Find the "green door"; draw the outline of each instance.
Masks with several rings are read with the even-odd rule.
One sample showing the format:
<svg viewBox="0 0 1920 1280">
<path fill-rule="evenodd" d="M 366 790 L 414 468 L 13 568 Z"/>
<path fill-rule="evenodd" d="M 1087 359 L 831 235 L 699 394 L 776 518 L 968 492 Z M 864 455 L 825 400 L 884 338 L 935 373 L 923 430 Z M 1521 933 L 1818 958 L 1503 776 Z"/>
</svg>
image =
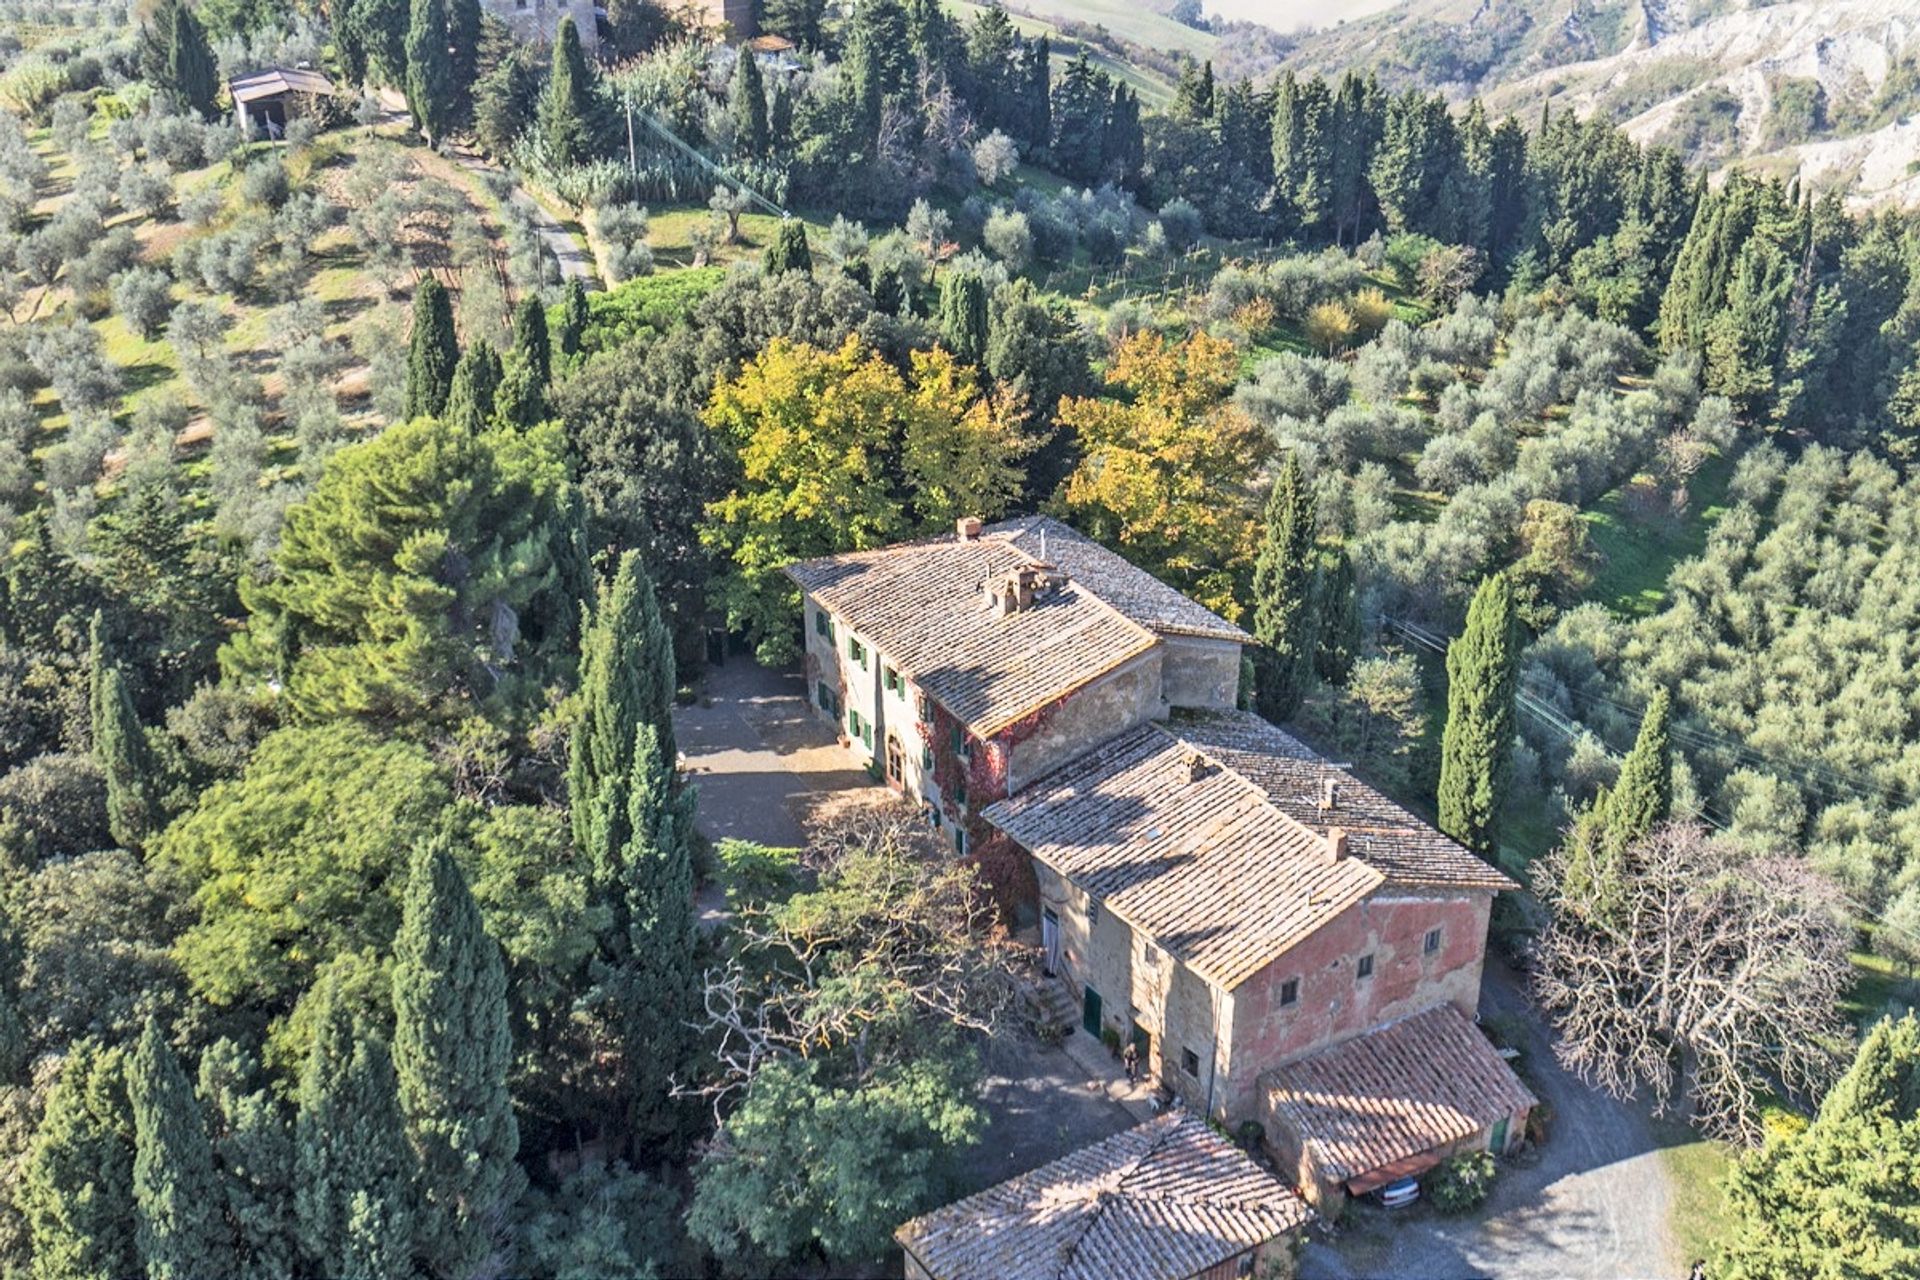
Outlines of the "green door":
<svg viewBox="0 0 1920 1280">
<path fill-rule="evenodd" d="M 1098 1038 L 1101 1030 L 1102 997 L 1090 985 L 1083 989 L 1083 1028 L 1088 1034 Z"/>
<path fill-rule="evenodd" d="M 1508 1117 L 1503 1117 L 1493 1126 L 1490 1139 L 1489 1150 L 1496 1154 L 1503 1154 L 1507 1141 L 1509 1122 Z"/>
</svg>

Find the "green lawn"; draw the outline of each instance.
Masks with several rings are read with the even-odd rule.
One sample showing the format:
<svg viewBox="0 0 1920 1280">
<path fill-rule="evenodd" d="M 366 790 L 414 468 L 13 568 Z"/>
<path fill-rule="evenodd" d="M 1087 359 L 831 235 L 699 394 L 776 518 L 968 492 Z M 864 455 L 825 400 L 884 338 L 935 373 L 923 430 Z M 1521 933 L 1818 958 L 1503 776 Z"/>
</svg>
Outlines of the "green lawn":
<svg viewBox="0 0 1920 1280">
<path fill-rule="evenodd" d="M 1733 1150 L 1725 1144 L 1705 1138 L 1685 1124 L 1670 1120 L 1653 1121 L 1659 1153 L 1674 1194 L 1669 1223 L 1683 1265 L 1698 1259 L 1711 1259 L 1715 1246 L 1732 1227 L 1722 1185 L 1733 1164 Z"/>
<path fill-rule="evenodd" d="M 1709 460 L 1692 479 L 1688 508 L 1679 517 L 1633 511 L 1622 490 L 1613 491 L 1583 515 L 1601 562 L 1586 596 L 1625 616 L 1642 616 L 1656 612 L 1665 601 L 1667 578 L 1678 563 L 1701 553 L 1713 525 L 1725 511 L 1725 495 L 1735 461 L 1730 455 L 1720 455 Z"/>
<path fill-rule="evenodd" d="M 1862 1028 L 1884 1015 L 1920 1006 L 1920 981 L 1908 975 L 1890 959 L 1867 951 L 1856 951 L 1851 957 L 1856 973 L 1856 980 L 1841 1008 L 1849 1019 Z"/>
</svg>

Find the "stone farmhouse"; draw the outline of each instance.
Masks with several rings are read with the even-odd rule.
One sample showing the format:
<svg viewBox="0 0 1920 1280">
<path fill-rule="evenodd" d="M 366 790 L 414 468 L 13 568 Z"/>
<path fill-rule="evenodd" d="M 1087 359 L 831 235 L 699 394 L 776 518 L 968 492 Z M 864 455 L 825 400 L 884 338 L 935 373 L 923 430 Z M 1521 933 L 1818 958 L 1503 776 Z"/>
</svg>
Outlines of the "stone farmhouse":
<svg viewBox="0 0 1920 1280">
<path fill-rule="evenodd" d="M 521 40 L 551 43 L 563 17 L 572 16 L 585 50 L 591 55 L 598 43 L 598 28 L 595 4 L 590 0 L 483 0 L 484 11 L 500 20 Z"/>
<path fill-rule="evenodd" d="M 1059 522 L 1035 516 L 986 527 L 964 519 L 953 536 L 807 561 L 787 570 L 802 591 L 806 679 L 814 707 L 867 769 L 919 806 L 957 852 L 992 868 L 1015 927 L 1037 928 L 1047 970 L 1067 988 L 1086 1034 L 1134 1042 L 1149 1073 L 1193 1111 L 1233 1126 L 1258 1121 L 1272 1152 L 1311 1200 L 1324 1205 L 1430 1166 L 1463 1145 L 1511 1147 L 1535 1101 L 1474 1025 L 1491 903 L 1512 881 L 1344 769 L 1238 704 L 1247 633 Z"/>
</svg>

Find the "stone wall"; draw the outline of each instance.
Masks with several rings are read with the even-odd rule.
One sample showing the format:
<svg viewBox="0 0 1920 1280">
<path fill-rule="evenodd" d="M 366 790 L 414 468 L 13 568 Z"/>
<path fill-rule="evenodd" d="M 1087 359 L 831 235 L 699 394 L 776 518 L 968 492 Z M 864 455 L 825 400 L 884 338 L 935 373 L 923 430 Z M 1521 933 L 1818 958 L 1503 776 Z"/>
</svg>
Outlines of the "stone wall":
<svg viewBox="0 0 1920 1280">
<path fill-rule="evenodd" d="M 1166 706 L 1176 708 L 1230 710 L 1237 706 L 1241 671 L 1241 645 L 1223 641 L 1175 635 L 1163 636 L 1162 651 L 1162 700 Z"/>
<path fill-rule="evenodd" d="M 1008 795 L 1111 739 L 1155 717 L 1160 710 L 1161 674 L 1161 650 L 1158 646 L 1084 686 L 1043 712 L 1036 731 L 1006 745 Z"/>
<path fill-rule="evenodd" d="M 1447 1000 L 1472 1017 L 1477 1010 L 1491 893 L 1471 892 L 1448 896 L 1416 896 L 1405 890 L 1385 890 L 1353 906 L 1236 989 L 1232 998 L 1228 1081 L 1215 1097 L 1231 1122 L 1257 1117 L 1259 1075 L 1314 1050 Z M 1298 980 L 1298 998 L 1291 1004 L 1280 1003 L 1286 981 Z M 1373 955 L 1373 975 L 1358 977 L 1358 961 L 1364 955 Z M 1428 954 L 1424 945 L 1427 932 L 1439 928 L 1439 948 Z"/>
</svg>

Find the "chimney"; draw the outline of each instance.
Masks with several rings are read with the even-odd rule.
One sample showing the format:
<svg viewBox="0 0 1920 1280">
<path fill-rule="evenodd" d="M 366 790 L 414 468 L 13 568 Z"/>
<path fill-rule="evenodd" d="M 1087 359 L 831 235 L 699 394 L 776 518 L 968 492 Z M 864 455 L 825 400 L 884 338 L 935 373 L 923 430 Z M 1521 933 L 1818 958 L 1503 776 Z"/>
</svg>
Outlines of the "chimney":
<svg viewBox="0 0 1920 1280">
<path fill-rule="evenodd" d="M 1348 855 L 1348 834 L 1344 828 L 1334 827 L 1328 830 L 1326 840 L 1331 861 L 1336 862 L 1344 860 Z"/>
<path fill-rule="evenodd" d="M 1189 751 L 1184 759 L 1188 769 L 1190 782 L 1198 782 L 1208 775 L 1208 766 L 1205 757 L 1197 751 Z"/>
<path fill-rule="evenodd" d="M 980 518 L 971 516 L 958 519 L 956 523 L 956 533 L 958 542 L 968 542 L 978 540 L 982 530 L 982 522 Z"/>
<path fill-rule="evenodd" d="M 1323 778 L 1321 791 L 1320 808 L 1323 812 L 1330 812 L 1338 806 L 1338 783 L 1336 778 L 1329 776 Z"/>
</svg>

